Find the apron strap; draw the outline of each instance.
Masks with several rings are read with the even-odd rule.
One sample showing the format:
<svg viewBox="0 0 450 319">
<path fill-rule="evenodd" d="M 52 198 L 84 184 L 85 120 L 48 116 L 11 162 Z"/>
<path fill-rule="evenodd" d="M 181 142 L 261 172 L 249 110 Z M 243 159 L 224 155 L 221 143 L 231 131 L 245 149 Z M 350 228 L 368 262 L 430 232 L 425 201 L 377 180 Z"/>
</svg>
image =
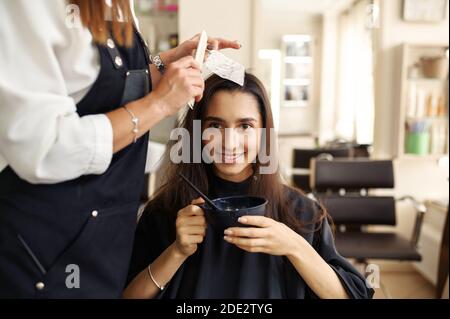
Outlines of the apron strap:
<svg viewBox="0 0 450 319">
<path fill-rule="evenodd" d="M 116 69 L 120 69 L 124 67 L 124 65 L 123 60 L 117 47 L 117 46 L 112 38 L 108 38 L 106 43 L 106 47 L 109 55 L 112 61 L 114 66 Z"/>
</svg>

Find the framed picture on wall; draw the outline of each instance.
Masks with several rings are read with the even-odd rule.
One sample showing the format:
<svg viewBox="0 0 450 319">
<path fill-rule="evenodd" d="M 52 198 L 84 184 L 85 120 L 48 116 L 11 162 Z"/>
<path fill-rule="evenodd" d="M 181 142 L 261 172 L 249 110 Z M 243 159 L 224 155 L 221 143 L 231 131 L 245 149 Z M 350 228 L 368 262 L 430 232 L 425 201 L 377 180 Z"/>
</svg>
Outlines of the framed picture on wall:
<svg viewBox="0 0 450 319">
<path fill-rule="evenodd" d="M 405 21 L 416 22 L 440 22 L 446 19 L 448 0 L 404 0 L 403 7 L 403 18 Z"/>
</svg>

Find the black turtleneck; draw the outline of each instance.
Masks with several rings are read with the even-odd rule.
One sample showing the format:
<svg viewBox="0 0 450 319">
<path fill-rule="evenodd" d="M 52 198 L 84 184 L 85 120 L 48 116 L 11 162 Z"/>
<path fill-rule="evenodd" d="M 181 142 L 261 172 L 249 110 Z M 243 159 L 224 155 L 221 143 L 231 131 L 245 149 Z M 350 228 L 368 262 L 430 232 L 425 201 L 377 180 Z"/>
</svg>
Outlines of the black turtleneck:
<svg viewBox="0 0 450 319">
<path fill-rule="evenodd" d="M 248 195 L 248 193 L 251 183 L 254 179 L 253 175 L 241 182 L 234 182 L 226 180 L 215 175 L 212 175 L 209 179 L 209 183 L 210 187 L 209 188 L 208 195 L 213 199 L 220 197 L 236 196 L 241 195 Z"/>
<path fill-rule="evenodd" d="M 165 290 L 159 294 L 157 298 L 316 298 L 315 294 L 312 292 L 287 258 L 260 253 L 248 253 L 224 241 L 223 235 L 212 227 L 208 227 L 204 240 L 195 253 L 187 259 L 174 276 Z M 154 212 L 146 211 L 140 219 L 136 232 L 128 279 L 130 281 L 150 264 L 173 242 L 173 238 L 168 234 L 173 234 L 175 226 L 168 212 Z M 354 298 L 370 298 L 373 294 L 373 290 L 366 287 L 365 280 L 349 262 L 337 253 L 330 227 L 325 219 L 319 232 L 303 235 L 329 265 L 334 269 L 350 296 Z M 253 180 L 252 176 L 242 182 L 238 183 L 225 180 L 213 175 L 210 179 L 210 188 L 207 194 L 213 198 L 237 195 L 247 195 L 250 184 Z M 301 221 L 311 221 L 313 216 L 317 216 L 319 205 L 305 196 L 298 193 L 286 186 L 286 190 L 290 197 L 293 207 Z"/>
</svg>

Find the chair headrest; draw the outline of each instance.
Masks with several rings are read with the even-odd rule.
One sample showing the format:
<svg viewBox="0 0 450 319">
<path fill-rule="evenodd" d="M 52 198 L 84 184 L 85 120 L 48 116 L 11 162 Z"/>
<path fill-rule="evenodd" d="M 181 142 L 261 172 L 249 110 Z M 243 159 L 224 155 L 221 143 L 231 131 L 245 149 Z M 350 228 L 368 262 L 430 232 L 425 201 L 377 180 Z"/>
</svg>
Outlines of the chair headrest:
<svg viewBox="0 0 450 319">
<path fill-rule="evenodd" d="M 311 159 L 319 157 L 320 158 L 332 159 L 335 158 L 347 158 L 352 157 L 353 153 L 353 148 L 318 148 L 314 149 L 294 149 L 293 168 L 310 168 L 310 163 Z"/>
<path fill-rule="evenodd" d="M 324 205 L 336 225 L 396 225 L 395 202 L 394 197 L 373 197 L 351 196 L 324 195 L 322 196 L 318 196 L 318 200 Z"/>
<path fill-rule="evenodd" d="M 330 189 L 334 190 L 343 189 L 351 189 L 390 188 L 394 188 L 394 178 L 393 165 L 391 160 L 342 159 L 335 159 L 331 161 L 313 159 L 311 162 L 311 178 L 310 182 L 313 189 L 318 190 Z"/>
</svg>

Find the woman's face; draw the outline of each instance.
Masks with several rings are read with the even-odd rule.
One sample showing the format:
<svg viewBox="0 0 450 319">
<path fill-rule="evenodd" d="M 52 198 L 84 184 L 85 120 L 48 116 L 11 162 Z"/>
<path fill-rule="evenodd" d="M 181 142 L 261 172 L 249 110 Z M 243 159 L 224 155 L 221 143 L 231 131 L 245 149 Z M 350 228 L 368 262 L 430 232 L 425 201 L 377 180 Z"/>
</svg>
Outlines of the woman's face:
<svg viewBox="0 0 450 319">
<path fill-rule="evenodd" d="M 204 140 L 204 144 L 208 144 L 208 148 L 212 151 L 214 170 L 218 176 L 227 180 L 238 182 L 245 180 L 253 173 L 252 168 L 252 163 L 257 157 L 260 146 L 260 135 L 263 122 L 261 116 L 256 98 L 252 94 L 236 91 L 218 91 L 213 97 L 207 107 L 206 113 L 202 123 L 202 130 L 204 131 L 209 128 L 214 128 L 217 134 L 220 132 L 220 136 Z"/>
</svg>

